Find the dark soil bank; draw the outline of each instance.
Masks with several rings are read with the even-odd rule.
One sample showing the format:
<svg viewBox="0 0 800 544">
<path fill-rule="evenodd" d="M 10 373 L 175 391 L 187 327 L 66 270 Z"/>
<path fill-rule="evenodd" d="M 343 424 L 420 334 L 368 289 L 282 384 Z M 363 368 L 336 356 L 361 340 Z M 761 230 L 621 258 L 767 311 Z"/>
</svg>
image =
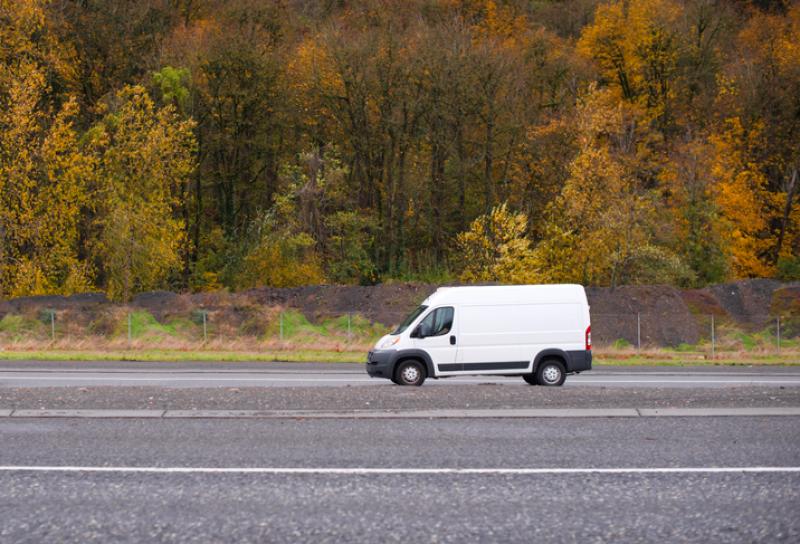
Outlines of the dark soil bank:
<svg viewBox="0 0 800 544">
<path fill-rule="evenodd" d="M 243 334 L 259 334 L 267 327 L 277 308 L 295 308 L 312 321 L 353 312 L 388 326 L 399 322 L 405 314 L 436 289 L 436 285 L 412 283 L 392 283 L 372 286 L 309 286 L 293 288 L 261 288 L 239 293 L 211 293 L 183 294 L 161 291 L 139 294 L 128 306 L 109 302 L 103 294 L 92 293 L 70 296 L 25 297 L 0 302 L 0 320 L 7 314 L 39 315 L 46 310 L 55 310 L 60 319 L 82 322 L 102 332 L 103 315 L 112 316 L 131 310 L 145 310 L 162 322 L 177 318 L 196 319 L 201 312 L 208 312 L 211 319 Z M 786 336 L 798 333 L 792 329 L 800 317 L 800 282 L 784 283 L 775 280 L 757 279 L 717 285 L 695 290 L 683 290 L 668 286 L 625 286 L 614 289 L 598 287 L 586 288 L 592 313 L 593 338 L 598 345 L 621 339 L 634 343 L 637 337 L 637 325 L 644 345 L 675 346 L 681 343 L 693 344 L 707 337 L 712 314 L 718 325 L 731 324 L 742 330 L 759 331 L 771 325 L 779 315 L 786 318 Z"/>
</svg>

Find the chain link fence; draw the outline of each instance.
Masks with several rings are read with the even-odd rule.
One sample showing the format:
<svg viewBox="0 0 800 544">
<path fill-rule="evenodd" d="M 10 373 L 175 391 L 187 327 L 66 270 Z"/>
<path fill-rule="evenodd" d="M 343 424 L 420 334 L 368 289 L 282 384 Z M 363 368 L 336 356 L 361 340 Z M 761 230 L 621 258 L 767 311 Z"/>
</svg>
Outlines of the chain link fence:
<svg viewBox="0 0 800 544">
<path fill-rule="evenodd" d="M 71 349 L 245 349 L 306 347 L 326 350 L 359 349 L 369 347 L 381 336 L 388 332 L 393 324 L 376 322 L 355 311 L 335 312 L 315 312 L 311 316 L 294 309 L 282 308 L 265 308 L 255 311 L 251 308 L 227 308 L 223 311 L 211 309 L 194 309 L 186 313 L 174 312 L 158 315 L 139 308 L 110 307 L 96 312 L 50 309 L 43 309 L 36 312 L 8 313 L 0 318 L 0 350 L 44 348 Z M 399 314 L 395 322 L 399 322 L 404 316 Z"/>
<path fill-rule="evenodd" d="M 717 353 L 747 351 L 780 352 L 785 349 L 800 349 L 800 317 L 765 314 L 748 315 L 746 319 L 736 319 L 730 316 L 713 314 L 655 314 L 638 312 L 626 314 L 592 314 L 592 333 L 594 344 L 601 349 L 638 352 L 655 349 L 669 349 L 674 351 L 703 353 L 713 358 Z"/>
<path fill-rule="evenodd" d="M 67 308 L 46 308 L 17 313 L 10 312 L 0 316 L 0 349 L 206 349 L 257 350 L 266 347 L 286 349 L 303 348 L 329 350 L 365 350 L 405 317 L 405 312 L 384 313 L 380 322 L 355 311 L 317 311 L 305 314 L 299 310 L 285 307 L 255 307 L 197 308 L 186 311 L 165 310 L 152 313 L 142 308 L 113 305 L 94 310 Z M 748 351 L 775 352 L 800 349 L 800 317 L 768 314 L 748 315 L 746 320 L 723 315 L 630 313 L 592 314 L 592 333 L 595 349 L 608 351 L 637 352 L 656 349 L 716 356 L 725 352 Z"/>
</svg>

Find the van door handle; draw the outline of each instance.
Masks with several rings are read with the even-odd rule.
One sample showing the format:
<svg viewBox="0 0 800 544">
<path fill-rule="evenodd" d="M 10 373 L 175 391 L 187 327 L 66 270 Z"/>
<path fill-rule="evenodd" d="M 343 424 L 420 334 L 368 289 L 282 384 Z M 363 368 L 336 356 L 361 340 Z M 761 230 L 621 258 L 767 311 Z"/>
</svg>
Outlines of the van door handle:
<svg viewBox="0 0 800 544">
<path fill-rule="evenodd" d="M 453 335 L 451 335 L 449 339 L 451 345 L 455 345 L 456 343 L 456 337 Z"/>
</svg>

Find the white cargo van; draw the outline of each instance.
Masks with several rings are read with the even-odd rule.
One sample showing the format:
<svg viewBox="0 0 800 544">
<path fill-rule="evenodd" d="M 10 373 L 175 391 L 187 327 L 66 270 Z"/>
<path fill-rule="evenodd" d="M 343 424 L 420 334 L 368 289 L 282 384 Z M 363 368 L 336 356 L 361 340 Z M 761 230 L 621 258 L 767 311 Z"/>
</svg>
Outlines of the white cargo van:
<svg viewBox="0 0 800 544">
<path fill-rule="evenodd" d="M 579 285 L 521 285 L 517 286 L 473 286 L 440 288 L 429 297 L 402 322 L 394 332 L 383 337 L 369 353 L 366 368 L 370 376 L 387 378 L 400 385 L 420 385 L 428 378 L 439 378 L 462 375 L 502 375 L 521 376 L 528 384 L 554 386 L 563 384 L 567 373 L 591 370 L 591 336 L 589 308 L 584 288 Z"/>
</svg>

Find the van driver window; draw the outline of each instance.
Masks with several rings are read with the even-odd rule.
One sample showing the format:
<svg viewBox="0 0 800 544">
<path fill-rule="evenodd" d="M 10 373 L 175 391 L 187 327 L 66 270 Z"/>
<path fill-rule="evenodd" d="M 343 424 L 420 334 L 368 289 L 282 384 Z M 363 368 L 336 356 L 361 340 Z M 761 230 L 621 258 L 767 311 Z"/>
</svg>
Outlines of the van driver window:
<svg viewBox="0 0 800 544">
<path fill-rule="evenodd" d="M 420 334 L 425 337 L 443 335 L 449 333 L 452 327 L 454 311 L 454 307 L 443 307 L 435 310 L 425 317 L 420 324 Z"/>
</svg>

